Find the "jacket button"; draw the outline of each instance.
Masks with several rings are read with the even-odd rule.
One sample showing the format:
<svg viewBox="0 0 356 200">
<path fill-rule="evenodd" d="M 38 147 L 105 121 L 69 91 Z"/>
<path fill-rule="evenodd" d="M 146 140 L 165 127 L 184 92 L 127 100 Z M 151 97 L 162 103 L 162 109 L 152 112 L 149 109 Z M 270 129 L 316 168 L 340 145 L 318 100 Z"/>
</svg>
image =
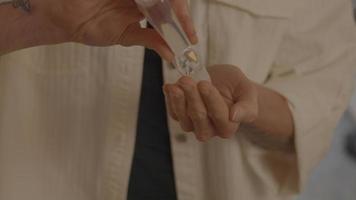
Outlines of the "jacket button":
<svg viewBox="0 0 356 200">
<path fill-rule="evenodd" d="M 187 142 L 187 138 L 188 139 L 186 134 L 184 133 L 179 133 L 178 135 L 177 133 L 175 137 L 176 141 L 177 141 L 181 143 L 183 143 Z"/>
</svg>

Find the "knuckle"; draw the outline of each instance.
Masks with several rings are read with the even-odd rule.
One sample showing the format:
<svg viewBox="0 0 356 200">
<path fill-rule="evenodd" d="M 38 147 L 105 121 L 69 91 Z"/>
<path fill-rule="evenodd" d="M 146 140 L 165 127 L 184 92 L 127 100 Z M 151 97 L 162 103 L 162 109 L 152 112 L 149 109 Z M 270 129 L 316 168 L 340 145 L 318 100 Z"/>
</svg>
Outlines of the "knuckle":
<svg viewBox="0 0 356 200">
<path fill-rule="evenodd" d="M 189 122 L 185 120 L 181 120 L 180 123 L 180 125 L 183 131 L 188 132 L 190 132 L 194 131 L 193 125 Z"/>
<path fill-rule="evenodd" d="M 182 90 L 178 89 L 175 88 L 173 93 L 173 95 L 174 93 L 173 98 L 177 100 L 181 100 L 184 96 L 184 94 Z"/>
<path fill-rule="evenodd" d="M 225 116 L 221 113 L 209 113 L 209 118 L 213 120 L 214 121 L 218 121 L 219 122 L 224 120 Z"/>
<path fill-rule="evenodd" d="M 201 121 L 206 119 L 207 117 L 207 113 L 203 111 L 197 111 L 193 112 L 190 112 L 189 114 L 190 118 L 194 121 Z"/>
<path fill-rule="evenodd" d="M 185 76 L 183 76 L 183 77 L 179 79 L 178 83 L 183 87 L 186 89 L 191 90 L 193 90 L 196 86 L 195 82 L 190 78 Z"/>
<path fill-rule="evenodd" d="M 182 100 L 184 96 L 184 93 L 183 92 L 179 90 L 174 90 L 176 91 L 172 92 L 172 98 L 174 102 L 176 102 Z"/>
<path fill-rule="evenodd" d="M 198 83 L 198 88 L 202 95 L 203 94 L 205 96 L 209 96 L 211 91 L 210 84 L 206 81 L 202 81 Z"/>
</svg>

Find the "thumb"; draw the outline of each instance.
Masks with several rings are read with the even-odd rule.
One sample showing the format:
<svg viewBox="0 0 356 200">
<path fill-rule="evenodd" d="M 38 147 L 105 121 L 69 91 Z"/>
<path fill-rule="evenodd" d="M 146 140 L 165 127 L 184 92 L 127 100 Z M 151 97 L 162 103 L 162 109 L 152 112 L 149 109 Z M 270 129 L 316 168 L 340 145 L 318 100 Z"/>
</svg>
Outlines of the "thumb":
<svg viewBox="0 0 356 200">
<path fill-rule="evenodd" d="M 189 39 L 192 44 L 197 44 L 198 42 L 198 38 L 192 19 L 189 12 L 188 4 L 187 0 L 172 0 L 171 3 L 175 12 L 176 15 L 183 29 L 186 33 Z"/>
<path fill-rule="evenodd" d="M 258 110 L 257 105 L 252 104 L 254 103 L 244 101 L 246 102 L 238 102 L 233 105 L 230 110 L 230 120 L 234 122 L 241 123 L 250 123 L 256 120 L 258 115 Z"/>
<path fill-rule="evenodd" d="M 168 46 L 162 38 L 154 29 L 142 28 L 140 27 L 139 23 L 135 23 L 137 24 L 133 24 L 129 25 L 118 40 L 117 43 L 124 46 L 132 46 L 137 45 L 144 46 L 147 48 L 155 50 L 162 58 L 169 62 L 173 61 L 174 55 Z"/>
<path fill-rule="evenodd" d="M 231 108 L 230 111 L 230 120 L 239 123 L 251 123 L 257 119 L 258 115 L 258 93 L 255 84 L 248 80 L 247 77 L 243 76 L 242 82 L 236 87 L 234 88 L 233 95 L 233 99 L 235 100 L 234 104 Z"/>
</svg>

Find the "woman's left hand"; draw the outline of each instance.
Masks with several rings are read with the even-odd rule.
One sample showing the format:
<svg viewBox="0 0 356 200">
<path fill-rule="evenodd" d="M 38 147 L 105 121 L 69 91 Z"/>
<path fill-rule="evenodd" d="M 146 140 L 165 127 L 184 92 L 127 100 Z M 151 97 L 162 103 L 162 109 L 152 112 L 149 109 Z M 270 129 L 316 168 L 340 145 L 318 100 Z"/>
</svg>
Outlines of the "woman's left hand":
<svg viewBox="0 0 356 200">
<path fill-rule="evenodd" d="M 252 123 L 258 118 L 258 94 L 256 85 L 245 76 L 241 70 L 234 66 L 226 65 L 211 66 L 208 70 L 211 78 L 211 82 L 207 81 L 196 82 L 188 77 L 182 77 L 176 84 L 168 84 L 164 86 L 164 90 L 170 115 L 179 122 L 183 130 L 187 132 L 194 132 L 198 140 L 202 141 L 206 141 L 214 136 L 218 136 L 224 138 L 229 138 L 235 134 L 242 123 Z"/>
</svg>

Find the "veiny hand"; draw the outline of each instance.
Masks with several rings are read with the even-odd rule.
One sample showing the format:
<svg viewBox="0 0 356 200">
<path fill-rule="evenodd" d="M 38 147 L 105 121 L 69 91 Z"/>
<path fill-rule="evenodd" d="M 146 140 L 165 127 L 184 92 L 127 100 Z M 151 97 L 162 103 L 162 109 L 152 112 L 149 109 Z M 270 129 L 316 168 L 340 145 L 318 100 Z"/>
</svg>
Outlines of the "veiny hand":
<svg viewBox="0 0 356 200">
<path fill-rule="evenodd" d="M 147 47 L 155 50 L 163 57 L 169 60 L 172 55 L 168 47 L 156 31 L 149 29 L 141 28 L 139 22 L 144 18 L 133 0 L 31 0 L 33 10 L 31 16 L 42 28 L 35 34 L 47 34 L 40 37 L 49 40 L 56 37 L 54 43 L 71 41 L 78 42 L 90 45 L 104 46 L 118 44 L 126 46 L 139 45 Z M 192 43 L 196 43 L 197 39 L 191 19 L 190 19 L 186 0 L 172 0 L 172 4 L 181 23 L 188 35 Z"/>
<path fill-rule="evenodd" d="M 241 70 L 234 66 L 226 65 L 218 65 L 207 68 L 213 82 L 203 81 L 197 83 L 188 77 L 183 77 L 175 84 L 164 85 L 164 91 L 166 95 L 168 107 L 171 116 L 180 123 L 183 130 L 189 132 L 194 132 L 198 140 L 205 141 L 214 136 L 219 136 L 223 138 L 228 138 L 235 134 L 241 123 L 252 123 L 258 117 L 258 96 L 255 84 L 244 75 Z"/>
</svg>

